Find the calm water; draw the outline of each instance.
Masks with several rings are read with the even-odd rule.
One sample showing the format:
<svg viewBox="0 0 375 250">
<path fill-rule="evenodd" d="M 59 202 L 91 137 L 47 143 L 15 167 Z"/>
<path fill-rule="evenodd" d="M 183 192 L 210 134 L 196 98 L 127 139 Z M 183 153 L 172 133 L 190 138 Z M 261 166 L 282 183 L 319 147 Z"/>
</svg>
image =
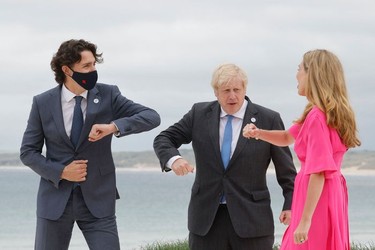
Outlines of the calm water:
<svg viewBox="0 0 375 250">
<path fill-rule="evenodd" d="M 162 173 L 158 171 L 141 171 L 119 170 L 117 174 L 118 189 L 121 197 L 117 204 L 117 219 L 121 245 L 122 249 L 128 250 L 137 249 L 141 246 L 158 241 L 166 241 L 186 238 L 188 234 L 187 227 L 187 209 L 190 193 L 190 188 L 193 181 L 194 175 L 179 177 L 171 173 Z M 35 226 L 35 212 L 36 206 L 35 202 L 38 185 L 38 176 L 29 169 L 23 168 L 0 168 L 0 188 L 1 192 L 0 219 L 0 249 L 7 250 L 14 250 L 33 249 Z M 375 205 L 375 176 L 346 175 L 349 191 L 349 203 L 351 240 L 360 243 L 375 242 L 375 216 L 373 212 Z M 274 174 L 268 174 L 268 181 L 272 196 L 272 205 L 276 221 L 281 207 L 281 192 L 276 182 Z M 88 248 L 78 228 L 75 226 L 70 249 L 75 250 L 83 250 Z M 276 241 L 279 242 L 285 227 L 276 222 Z"/>
</svg>

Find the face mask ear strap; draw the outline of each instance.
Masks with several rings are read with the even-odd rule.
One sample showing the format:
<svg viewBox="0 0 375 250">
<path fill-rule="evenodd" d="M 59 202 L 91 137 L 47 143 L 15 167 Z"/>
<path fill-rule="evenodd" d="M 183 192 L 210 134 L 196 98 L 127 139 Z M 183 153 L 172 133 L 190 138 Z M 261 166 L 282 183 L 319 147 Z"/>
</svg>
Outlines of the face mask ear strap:
<svg viewBox="0 0 375 250">
<path fill-rule="evenodd" d="M 74 74 L 75 72 L 70 66 L 67 66 Z"/>
<path fill-rule="evenodd" d="M 72 77 L 72 76 L 75 71 L 69 66 L 65 65 L 62 67 L 66 66 L 65 67 L 72 71 L 72 73 L 68 72 L 67 71 L 66 69 L 64 69 L 66 70 L 62 69 L 63 73 L 67 76 Z"/>
</svg>

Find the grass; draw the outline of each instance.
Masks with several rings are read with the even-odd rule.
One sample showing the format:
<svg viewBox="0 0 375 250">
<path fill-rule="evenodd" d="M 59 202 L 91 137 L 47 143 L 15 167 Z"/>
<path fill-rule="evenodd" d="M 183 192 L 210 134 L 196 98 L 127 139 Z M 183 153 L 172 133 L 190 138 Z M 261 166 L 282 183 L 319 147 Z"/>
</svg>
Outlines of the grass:
<svg viewBox="0 0 375 250">
<path fill-rule="evenodd" d="M 189 250 L 188 241 L 186 240 L 176 240 L 178 241 L 166 242 L 156 242 L 152 243 L 140 248 L 142 250 Z M 357 243 L 353 242 L 351 245 L 351 250 L 375 250 L 375 244 L 373 243 L 361 244 L 363 243 Z M 278 250 L 279 248 L 279 244 L 275 244 L 275 245 L 272 250 Z"/>
<path fill-rule="evenodd" d="M 178 241 L 166 242 L 156 242 L 152 243 L 140 248 L 142 250 L 189 250 L 188 241 L 186 240 L 176 240 Z"/>
<path fill-rule="evenodd" d="M 352 243 L 351 246 L 351 250 L 375 250 L 375 245 L 373 241 L 372 243 L 368 243 L 364 244 L 360 243 Z"/>
</svg>

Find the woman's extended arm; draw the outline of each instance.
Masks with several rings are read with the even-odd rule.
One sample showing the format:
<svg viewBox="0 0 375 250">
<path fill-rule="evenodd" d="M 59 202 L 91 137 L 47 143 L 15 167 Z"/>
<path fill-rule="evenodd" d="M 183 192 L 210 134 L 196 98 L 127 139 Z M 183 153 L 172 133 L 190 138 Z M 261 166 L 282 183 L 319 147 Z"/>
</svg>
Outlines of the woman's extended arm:
<svg viewBox="0 0 375 250">
<path fill-rule="evenodd" d="M 247 138 L 253 138 L 262 140 L 268 142 L 277 146 L 287 146 L 293 143 L 294 143 L 294 137 L 286 130 L 265 130 L 257 128 L 254 124 L 250 123 L 245 126 L 243 130 L 243 136 Z"/>
</svg>

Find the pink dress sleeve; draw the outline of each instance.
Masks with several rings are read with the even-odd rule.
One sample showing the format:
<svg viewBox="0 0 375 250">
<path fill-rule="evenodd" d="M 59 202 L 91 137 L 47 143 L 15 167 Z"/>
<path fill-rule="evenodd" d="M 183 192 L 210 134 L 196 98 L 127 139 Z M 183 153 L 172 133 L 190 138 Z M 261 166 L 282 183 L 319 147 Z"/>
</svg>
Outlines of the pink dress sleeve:
<svg viewBox="0 0 375 250">
<path fill-rule="evenodd" d="M 296 139 L 300 130 L 300 126 L 301 128 L 300 124 L 294 124 L 288 129 L 290 130 L 288 130 L 290 134 L 295 138 L 293 139 Z"/>
<path fill-rule="evenodd" d="M 306 156 L 305 162 L 306 170 L 305 174 L 309 174 L 321 172 L 331 172 L 339 170 L 334 160 L 333 155 L 333 151 L 332 144 L 330 138 L 330 134 L 329 129 L 325 122 L 325 118 L 323 113 L 316 113 L 304 121 L 307 122 L 306 131 L 307 135 Z"/>
</svg>

